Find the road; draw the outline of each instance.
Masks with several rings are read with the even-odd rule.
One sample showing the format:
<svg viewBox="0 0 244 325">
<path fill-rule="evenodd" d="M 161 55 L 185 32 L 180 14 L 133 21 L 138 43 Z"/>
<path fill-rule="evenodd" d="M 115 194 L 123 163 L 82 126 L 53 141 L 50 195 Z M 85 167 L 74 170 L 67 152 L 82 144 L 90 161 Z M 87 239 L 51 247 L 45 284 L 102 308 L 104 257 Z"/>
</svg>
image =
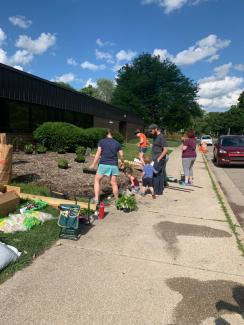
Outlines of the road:
<svg viewBox="0 0 244 325">
<path fill-rule="evenodd" d="M 227 198 L 232 209 L 239 221 L 244 230 L 244 166 L 217 167 L 211 162 L 211 167 L 219 182 Z M 209 159 L 210 163 L 213 157 L 212 148 L 209 148 L 209 151 L 207 155 L 208 161 Z"/>
</svg>

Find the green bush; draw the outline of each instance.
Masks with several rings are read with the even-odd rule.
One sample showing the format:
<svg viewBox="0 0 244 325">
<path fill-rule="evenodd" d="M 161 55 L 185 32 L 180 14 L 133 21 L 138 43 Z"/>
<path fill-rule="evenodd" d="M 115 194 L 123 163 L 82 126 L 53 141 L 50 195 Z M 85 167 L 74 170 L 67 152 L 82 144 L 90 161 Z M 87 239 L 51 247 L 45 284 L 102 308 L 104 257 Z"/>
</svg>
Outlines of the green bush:
<svg viewBox="0 0 244 325">
<path fill-rule="evenodd" d="M 31 144 L 26 144 L 24 147 L 24 152 L 27 154 L 32 154 L 34 151 L 34 146 Z"/>
<path fill-rule="evenodd" d="M 46 153 L 47 152 L 47 148 L 43 145 L 41 144 L 37 144 L 36 147 L 36 152 L 40 154 L 42 153 Z"/>
<path fill-rule="evenodd" d="M 81 146 L 77 147 L 77 148 L 75 152 L 77 155 L 83 155 L 84 156 L 86 152 L 86 148 L 82 146 Z"/>
<path fill-rule="evenodd" d="M 59 159 L 58 163 L 58 167 L 62 169 L 67 169 L 68 167 L 68 161 L 65 159 Z"/>
<path fill-rule="evenodd" d="M 79 163 L 84 163 L 85 161 L 85 156 L 81 154 L 77 154 L 76 158 L 75 156 L 75 161 Z"/>
<path fill-rule="evenodd" d="M 67 151 L 63 148 L 58 148 L 57 151 L 58 154 L 65 154 L 66 152 Z"/>
<path fill-rule="evenodd" d="M 36 129 L 33 134 L 34 139 L 38 142 L 41 143 L 49 149 L 53 151 L 57 151 L 61 148 L 65 148 L 68 152 L 75 152 L 78 146 L 95 148 L 99 141 L 106 136 L 106 129 L 100 128 L 94 128 L 82 129 L 74 125 L 64 122 L 45 122 Z M 114 134 L 114 138 L 121 143 L 123 142 L 124 138 L 119 132 L 115 131 Z"/>
<path fill-rule="evenodd" d="M 116 207 L 118 210 L 129 209 L 130 211 L 134 211 L 138 209 L 137 203 L 135 198 L 134 196 L 126 195 L 122 195 L 116 202 Z"/>
</svg>

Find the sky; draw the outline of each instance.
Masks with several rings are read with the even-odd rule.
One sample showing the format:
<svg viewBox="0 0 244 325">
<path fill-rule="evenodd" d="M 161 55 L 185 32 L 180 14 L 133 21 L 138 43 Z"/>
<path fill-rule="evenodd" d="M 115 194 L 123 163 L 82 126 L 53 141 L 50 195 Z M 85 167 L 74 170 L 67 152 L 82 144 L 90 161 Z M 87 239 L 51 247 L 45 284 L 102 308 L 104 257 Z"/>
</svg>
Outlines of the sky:
<svg viewBox="0 0 244 325">
<path fill-rule="evenodd" d="M 8 0 L 1 3 L 0 20 L 0 62 L 52 81 L 62 81 L 70 84 L 78 90 L 90 84 L 95 85 L 98 78 L 108 78 L 114 81 L 118 69 L 126 63 L 131 63 L 134 58 L 143 52 L 159 55 L 161 60 L 167 58 L 176 64 L 187 77 L 199 84 L 198 101 L 202 108 L 208 111 L 224 111 L 237 102 L 238 96 L 244 89 L 244 0 L 88 0 L 44 0 L 40 1 L 28 0 Z"/>
</svg>

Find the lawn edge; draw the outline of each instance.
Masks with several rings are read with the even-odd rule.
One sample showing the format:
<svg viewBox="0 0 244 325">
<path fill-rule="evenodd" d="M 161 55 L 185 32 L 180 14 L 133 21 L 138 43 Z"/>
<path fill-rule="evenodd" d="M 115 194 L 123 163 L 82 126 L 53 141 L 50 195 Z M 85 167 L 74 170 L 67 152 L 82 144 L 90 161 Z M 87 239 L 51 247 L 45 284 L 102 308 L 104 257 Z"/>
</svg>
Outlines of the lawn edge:
<svg viewBox="0 0 244 325">
<path fill-rule="evenodd" d="M 206 169 L 210 178 L 213 190 L 214 191 L 218 201 L 224 214 L 230 229 L 235 237 L 236 242 L 238 247 L 241 252 L 243 257 L 244 257 L 244 234 L 240 224 L 233 211 L 225 195 L 220 186 L 218 181 L 209 164 L 204 154 L 202 154 L 205 166 Z"/>
</svg>

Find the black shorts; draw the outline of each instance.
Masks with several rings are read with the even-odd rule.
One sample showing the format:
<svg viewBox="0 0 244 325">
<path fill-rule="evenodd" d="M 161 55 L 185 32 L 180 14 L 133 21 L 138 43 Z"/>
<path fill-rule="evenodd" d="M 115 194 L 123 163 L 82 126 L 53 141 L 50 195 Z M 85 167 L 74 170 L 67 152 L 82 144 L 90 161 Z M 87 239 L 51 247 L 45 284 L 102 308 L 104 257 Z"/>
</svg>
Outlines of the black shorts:
<svg viewBox="0 0 244 325">
<path fill-rule="evenodd" d="M 143 178 L 142 181 L 144 187 L 148 187 L 146 186 L 151 187 L 153 186 L 153 179 L 151 178 Z"/>
</svg>

